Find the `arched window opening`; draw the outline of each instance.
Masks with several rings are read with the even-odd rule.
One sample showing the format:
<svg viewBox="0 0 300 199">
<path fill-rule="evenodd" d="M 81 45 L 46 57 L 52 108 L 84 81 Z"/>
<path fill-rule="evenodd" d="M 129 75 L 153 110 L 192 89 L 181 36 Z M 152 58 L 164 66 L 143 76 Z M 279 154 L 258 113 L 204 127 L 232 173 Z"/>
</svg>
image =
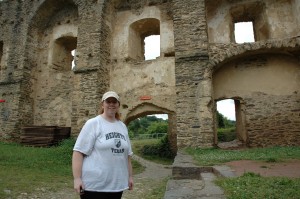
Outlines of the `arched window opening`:
<svg viewBox="0 0 300 199">
<path fill-rule="evenodd" d="M 133 148 L 135 154 L 144 158 L 149 158 L 158 160 L 167 164 L 172 164 L 174 160 L 175 154 L 172 150 L 171 144 L 169 140 L 168 134 L 169 122 L 167 118 L 166 114 L 160 114 L 158 115 L 144 115 L 136 119 L 129 122 L 128 126 L 128 130 L 131 141 Z"/>
<path fill-rule="evenodd" d="M 235 42 L 237 43 L 254 42 L 255 42 L 254 35 L 253 22 L 239 22 L 234 24 L 234 28 Z"/>
<path fill-rule="evenodd" d="M 77 43 L 77 38 L 75 37 L 61 37 L 54 42 L 52 60 L 52 67 L 54 70 L 61 71 L 68 71 L 71 69 L 73 69 L 73 63 L 74 57 L 72 53 L 76 49 Z"/>
<path fill-rule="evenodd" d="M 168 118 L 167 114 L 159 114 L 157 115 L 148 115 L 140 117 L 134 120 L 129 123 L 128 128 L 130 138 L 134 140 L 139 139 L 159 139 L 165 136 L 167 136 L 168 130 Z"/>
<path fill-rule="evenodd" d="M 129 57 L 139 60 L 146 60 L 145 53 L 145 38 L 153 35 L 160 36 L 160 22 L 158 19 L 152 18 L 148 18 L 146 19 L 142 19 L 131 24 L 129 30 L 129 35 L 128 44 L 129 48 L 128 53 Z M 160 49 L 160 44 L 159 47 L 156 47 Z"/>
<path fill-rule="evenodd" d="M 149 116 L 154 116 L 158 118 L 160 118 L 164 120 L 168 120 L 168 114 L 153 114 L 155 115 L 151 115 Z"/>
<path fill-rule="evenodd" d="M 144 41 L 145 43 L 145 60 L 151 60 L 155 59 L 160 56 L 160 35 L 152 35 L 147 37 L 146 37 Z"/>
</svg>

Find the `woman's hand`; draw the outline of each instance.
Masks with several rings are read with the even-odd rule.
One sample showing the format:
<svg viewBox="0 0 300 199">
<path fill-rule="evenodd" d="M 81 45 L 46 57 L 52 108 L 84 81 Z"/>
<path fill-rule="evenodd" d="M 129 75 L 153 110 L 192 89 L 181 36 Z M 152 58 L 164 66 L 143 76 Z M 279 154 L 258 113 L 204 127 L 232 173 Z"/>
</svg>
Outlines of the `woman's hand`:
<svg viewBox="0 0 300 199">
<path fill-rule="evenodd" d="M 84 193 L 82 191 L 84 190 L 84 186 L 82 181 L 81 178 L 77 178 L 75 179 L 74 180 L 74 189 L 76 193 L 80 194 Z"/>
<path fill-rule="evenodd" d="M 129 183 L 128 181 L 129 190 L 133 190 L 133 178 L 131 177 L 129 177 Z"/>
<path fill-rule="evenodd" d="M 82 181 L 81 177 L 82 171 L 83 155 L 82 153 L 77 151 L 73 151 L 72 162 L 72 168 L 74 180 L 74 189 L 78 194 L 82 194 L 82 192 L 81 191 L 85 189 L 85 188 Z"/>
<path fill-rule="evenodd" d="M 132 169 L 131 156 L 128 156 L 128 166 L 129 178 L 128 182 L 129 190 L 133 190 L 133 176 L 132 178 L 133 174 Z"/>
</svg>

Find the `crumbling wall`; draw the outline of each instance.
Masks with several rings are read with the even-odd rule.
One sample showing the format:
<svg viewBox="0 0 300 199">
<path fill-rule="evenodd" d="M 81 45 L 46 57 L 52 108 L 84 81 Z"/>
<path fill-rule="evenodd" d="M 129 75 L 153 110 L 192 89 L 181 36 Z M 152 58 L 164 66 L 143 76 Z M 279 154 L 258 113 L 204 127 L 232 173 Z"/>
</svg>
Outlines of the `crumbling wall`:
<svg viewBox="0 0 300 199">
<path fill-rule="evenodd" d="M 110 65 L 111 69 L 110 88 L 117 91 L 122 96 L 122 103 L 128 107 L 121 110 L 125 118 L 127 114 L 131 112 L 133 108 L 144 102 L 145 101 L 140 99 L 144 96 L 148 96 L 147 103 L 150 103 L 162 109 L 166 109 L 170 111 L 174 111 L 175 81 L 175 69 L 174 56 L 164 56 L 174 52 L 174 42 L 172 33 L 173 31 L 172 22 L 172 18 L 168 17 L 166 13 L 165 7 L 161 6 L 145 6 L 145 8 L 137 15 L 131 11 L 119 11 L 116 16 L 113 33 L 113 40 L 111 52 L 113 62 Z M 142 48 L 143 38 L 152 35 L 160 35 L 161 39 L 160 45 L 161 55 L 153 60 L 145 60 Z M 132 25 L 137 22 L 141 23 L 137 26 L 142 26 L 141 30 L 132 30 Z M 131 41 L 136 39 L 138 37 L 140 41 Z M 132 35 L 131 31 L 135 31 L 134 35 Z"/>
<path fill-rule="evenodd" d="M 133 2 L 127 5 L 123 2 L 118 6 L 112 27 L 111 61 L 109 65 L 110 69 L 110 89 L 116 91 L 120 94 L 122 106 L 121 113 L 122 117 L 127 123 L 139 117 L 149 114 L 168 114 L 169 118 L 169 139 L 173 141 L 172 149 L 177 150 L 176 141 L 176 129 L 174 125 L 176 121 L 173 115 L 175 114 L 175 60 L 173 26 L 172 15 L 170 15 L 170 3 L 140 1 L 142 2 Z M 144 38 L 153 35 L 160 35 L 160 56 L 152 60 L 145 60 L 144 51 Z"/>
<path fill-rule="evenodd" d="M 114 90 L 121 95 L 121 118 L 127 123 L 136 118 L 149 114 L 169 114 L 169 139 L 174 149 L 188 146 L 199 147 L 210 147 L 216 144 L 216 102 L 221 99 L 230 98 L 236 101 L 238 120 L 238 130 L 244 131 L 239 136 L 250 146 L 299 145 L 299 57 L 300 47 L 299 32 L 299 17 L 300 3 L 296 0 L 241 0 L 198 0 L 194 1 L 168 0 L 136 0 L 90 1 L 76 0 L 54 1 L 50 0 L 36 1 L 0 1 L 0 99 L 5 101 L 0 103 L 0 139 L 16 140 L 20 137 L 21 127 L 28 125 L 47 125 L 72 127 L 72 136 L 77 136 L 85 121 L 99 113 L 101 96 L 105 91 Z M 255 39 L 253 43 L 236 44 L 235 40 L 234 23 L 252 20 Z M 160 35 L 160 56 L 153 60 L 144 60 L 144 38 L 150 35 Z M 70 52 L 76 49 L 74 57 Z M 73 58 L 76 64 L 72 67 Z"/>
<path fill-rule="evenodd" d="M 20 126 L 20 108 L 19 106 L 22 102 L 19 94 L 23 92 L 20 86 L 22 80 L 23 74 L 23 67 L 21 62 L 25 58 L 22 56 L 23 52 L 21 43 L 25 40 L 25 35 L 23 31 L 26 25 L 22 21 L 26 22 L 26 17 L 22 13 L 22 7 L 21 2 L 14 2 L 2 1 L 0 4 L 0 22 L 1 26 L 0 31 L 1 54 L 0 73 L 0 99 L 5 101 L 0 104 L 0 134 L 1 138 L 13 140 L 17 139 L 19 134 Z"/>
<path fill-rule="evenodd" d="M 262 146 L 291 145 L 298 145 L 299 143 L 297 136 L 299 137 L 297 117 L 295 113 L 300 106 L 295 102 L 299 99 L 300 73 L 299 62 L 295 57 L 275 54 L 262 54 L 258 55 L 241 58 L 225 64 L 215 71 L 213 78 L 214 99 L 221 99 L 232 98 L 239 99 L 244 105 L 244 114 L 246 119 L 245 124 L 247 130 L 246 135 L 249 146 Z"/>
<path fill-rule="evenodd" d="M 177 143 L 179 148 L 187 146 L 198 146 L 207 147 L 213 145 L 213 117 L 214 113 L 212 112 L 211 75 L 206 71 L 209 70 L 208 43 L 205 8 L 205 2 L 200 0 L 196 1 L 181 1 L 173 0 L 174 20 L 175 56 L 176 99 L 177 139 Z"/>
<path fill-rule="evenodd" d="M 30 96 L 33 101 L 33 113 L 34 117 L 33 122 L 36 125 L 45 125 L 52 126 L 54 125 L 71 127 L 71 109 L 72 95 L 73 79 L 72 62 L 73 58 L 71 54 L 72 50 L 76 49 L 77 43 L 77 23 L 78 17 L 77 8 L 75 5 L 71 5 L 66 8 L 63 8 L 52 15 L 45 29 L 38 27 L 37 31 L 29 30 L 40 35 L 37 41 L 39 44 L 39 50 L 37 53 L 40 55 L 36 59 L 32 57 L 32 61 L 37 64 L 31 69 L 31 90 L 32 92 Z M 39 12 L 45 12 L 48 10 L 39 10 Z"/>
</svg>

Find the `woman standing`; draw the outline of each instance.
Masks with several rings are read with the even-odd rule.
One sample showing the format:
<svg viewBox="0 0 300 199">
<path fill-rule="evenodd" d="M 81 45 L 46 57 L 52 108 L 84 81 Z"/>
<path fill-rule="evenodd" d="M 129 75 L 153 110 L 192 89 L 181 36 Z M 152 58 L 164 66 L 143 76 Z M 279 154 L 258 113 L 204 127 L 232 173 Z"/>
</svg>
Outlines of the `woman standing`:
<svg viewBox="0 0 300 199">
<path fill-rule="evenodd" d="M 108 91 L 103 95 L 101 103 L 101 114 L 88 120 L 84 125 L 76 141 L 73 151 L 72 166 L 74 181 L 74 188 L 76 192 L 80 194 L 81 199 L 121 199 L 123 191 L 127 189 L 132 190 L 133 188 L 132 168 L 131 161 L 132 151 L 127 128 L 125 124 L 121 122 L 119 112 L 120 102 L 118 94 L 113 91 Z"/>
</svg>

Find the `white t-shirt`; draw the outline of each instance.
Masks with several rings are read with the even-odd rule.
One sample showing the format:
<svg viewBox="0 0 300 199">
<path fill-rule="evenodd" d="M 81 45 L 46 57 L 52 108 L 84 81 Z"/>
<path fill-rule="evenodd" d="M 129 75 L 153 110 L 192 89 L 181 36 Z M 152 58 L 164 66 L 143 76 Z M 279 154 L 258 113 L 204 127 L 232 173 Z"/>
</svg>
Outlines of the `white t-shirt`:
<svg viewBox="0 0 300 199">
<path fill-rule="evenodd" d="M 82 180 L 87 191 L 108 192 L 116 192 L 123 191 L 129 188 L 128 185 L 129 176 L 128 169 L 128 156 L 133 155 L 126 125 L 122 121 L 110 122 L 106 120 L 101 116 L 99 115 L 88 120 L 83 127 L 77 139 L 73 150 L 85 154 L 83 161 L 82 172 Z"/>
</svg>

